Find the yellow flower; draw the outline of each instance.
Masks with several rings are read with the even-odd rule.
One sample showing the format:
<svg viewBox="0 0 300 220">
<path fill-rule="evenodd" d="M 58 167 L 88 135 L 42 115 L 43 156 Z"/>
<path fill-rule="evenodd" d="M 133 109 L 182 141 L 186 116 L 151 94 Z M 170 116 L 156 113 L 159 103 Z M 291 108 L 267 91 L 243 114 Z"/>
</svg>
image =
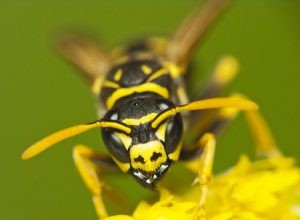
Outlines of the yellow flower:
<svg viewBox="0 0 300 220">
<path fill-rule="evenodd" d="M 293 159 L 285 157 L 278 157 L 251 162 L 247 156 L 243 155 L 235 166 L 228 170 L 212 178 L 208 185 L 208 194 L 206 200 L 205 207 L 198 207 L 199 197 L 201 193 L 199 185 L 192 186 L 186 190 L 183 194 L 177 195 L 172 194 L 165 189 L 161 189 L 161 198 L 153 204 L 149 204 L 145 201 L 141 201 L 131 216 L 123 215 L 110 216 L 104 220 L 174 220 L 178 219 L 193 220 L 198 218 L 200 212 L 206 213 L 206 217 L 200 219 L 213 220 L 263 220 L 267 219 L 278 220 L 300 220 L 300 168 L 296 167 Z"/>
</svg>

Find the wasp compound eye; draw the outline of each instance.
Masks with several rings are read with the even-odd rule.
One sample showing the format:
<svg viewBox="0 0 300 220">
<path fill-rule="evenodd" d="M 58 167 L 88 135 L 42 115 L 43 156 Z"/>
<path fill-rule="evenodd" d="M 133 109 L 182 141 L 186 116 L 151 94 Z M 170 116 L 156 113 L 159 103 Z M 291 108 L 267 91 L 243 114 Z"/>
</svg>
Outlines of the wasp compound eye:
<svg viewBox="0 0 300 220">
<path fill-rule="evenodd" d="M 126 163 L 130 161 L 128 153 L 126 148 L 125 145 L 120 136 L 122 135 L 125 137 L 121 137 L 130 139 L 130 137 L 128 136 L 124 136 L 126 134 L 119 134 L 115 131 L 112 131 L 112 129 L 102 129 L 102 138 L 108 151 L 117 159 L 121 162 L 124 163 Z"/>
<path fill-rule="evenodd" d="M 166 129 L 165 138 L 165 147 L 166 151 L 168 154 L 173 152 L 178 146 L 180 143 L 182 138 L 183 128 L 182 118 L 181 118 L 180 114 L 176 114 L 175 116 L 170 118 L 167 125 Z"/>
</svg>

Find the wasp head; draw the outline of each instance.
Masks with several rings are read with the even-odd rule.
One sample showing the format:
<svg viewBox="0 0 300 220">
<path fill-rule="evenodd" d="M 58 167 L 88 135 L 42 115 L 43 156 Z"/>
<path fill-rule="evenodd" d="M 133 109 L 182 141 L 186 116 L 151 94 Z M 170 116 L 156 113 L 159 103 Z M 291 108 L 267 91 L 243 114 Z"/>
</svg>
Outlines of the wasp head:
<svg viewBox="0 0 300 220">
<path fill-rule="evenodd" d="M 162 112 L 169 108 L 174 107 L 174 104 L 165 99 L 149 96 L 136 98 L 122 105 L 117 106 L 107 113 L 104 118 L 107 120 L 114 120 L 131 127 L 131 133 L 127 134 L 121 131 L 109 128 L 102 129 L 102 136 L 105 144 L 112 157 L 122 170 L 129 173 L 144 187 L 152 189 L 156 189 L 156 184 L 168 170 L 172 163 L 178 160 L 180 151 L 183 128 L 181 115 L 177 114 L 166 119 L 153 129 L 151 122 Z"/>
</svg>

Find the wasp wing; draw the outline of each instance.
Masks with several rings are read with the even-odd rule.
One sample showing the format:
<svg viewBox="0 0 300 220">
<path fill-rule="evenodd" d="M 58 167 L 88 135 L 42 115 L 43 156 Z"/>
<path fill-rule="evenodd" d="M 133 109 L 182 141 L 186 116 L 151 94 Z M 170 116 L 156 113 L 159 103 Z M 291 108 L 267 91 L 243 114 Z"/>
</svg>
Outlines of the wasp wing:
<svg viewBox="0 0 300 220">
<path fill-rule="evenodd" d="M 204 35 L 212 24 L 225 8 L 229 4 L 230 0 L 209 0 L 206 4 L 199 9 L 194 12 L 181 24 L 173 36 L 170 40 L 167 52 L 167 56 L 170 60 L 179 65 L 185 65 L 189 59 L 192 52 L 197 43 L 202 39 Z"/>
<path fill-rule="evenodd" d="M 100 48 L 97 43 L 91 40 L 86 38 L 73 35 L 65 35 L 57 40 L 56 44 L 59 51 L 70 61 L 77 67 L 82 71 L 84 76 L 92 86 L 98 78 L 104 78 L 105 74 L 110 66 L 110 59 L 109 55 Z"/>
</svg>

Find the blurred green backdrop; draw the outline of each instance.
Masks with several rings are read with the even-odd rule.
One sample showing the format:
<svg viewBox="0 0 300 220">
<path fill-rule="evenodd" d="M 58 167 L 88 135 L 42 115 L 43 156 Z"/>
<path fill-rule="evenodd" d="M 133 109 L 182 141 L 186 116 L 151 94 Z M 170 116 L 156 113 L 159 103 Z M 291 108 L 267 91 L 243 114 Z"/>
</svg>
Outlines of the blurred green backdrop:
<svg viewBox="0 0 300 220">
<path fill-rule="evenodd" d="M 67 63 L 55 52 L 51 43 L 54 36 L 65 31 L 74 30 L 95 36 L 108 47 L 121 43 L 135 36 L 144 36 L 149 33 L 167 35 L 171 33 L 188 13 L 200 3 L 196 0 L 176 1 L 172 0 L 132 1 L 113 0 L 109 1 L 100 0 L 86 1 L 75 0 L 55 1 L 46 0 L 10 1 L 1 0 L 0 5 L 0 50 L 1 138 L 0 220 L 31 219 L 55 220 L 76 219 L 96 219 L 89 195 L 82 183 L 73 165 L 70 148 L 77 143 L 87 144 L 103 151 L 103 147 L 99 143 L 99 131 L 94 131 L 66 141 L 54 148 L 29 161 L 21 161 L 20 154 L 28 146 L 38 139 L 49 133 L 73 124 L 96 120 L 96 115 L 94 99 L 85 83 L 74 68 Z M 228 90 L 241 92 L 258 102 L 283 152 L 287 155 L 295 156 L 300 160 L 300 153 L 298 140 L 300 128 L 299 102 L 300 62 L 300 0 L 238 0 L 211 31 L 194 57 L 197 76 L 197 85 L 201 86 L 208 73 L 221 55 L 233 54 L 241 63 L 240 74 Z M 222 170 L 235 162 L 240 154 L 253 152 L 251 139 L 243 119 L 239 117 L 229 128 L 219 141 L 216 159 L 216 170 Z M 132 179 L 124 177 L 115 184 L 127 184 L 131 186 L 128 196 L 131 192 L 146 193 Z"/>
</svg>

